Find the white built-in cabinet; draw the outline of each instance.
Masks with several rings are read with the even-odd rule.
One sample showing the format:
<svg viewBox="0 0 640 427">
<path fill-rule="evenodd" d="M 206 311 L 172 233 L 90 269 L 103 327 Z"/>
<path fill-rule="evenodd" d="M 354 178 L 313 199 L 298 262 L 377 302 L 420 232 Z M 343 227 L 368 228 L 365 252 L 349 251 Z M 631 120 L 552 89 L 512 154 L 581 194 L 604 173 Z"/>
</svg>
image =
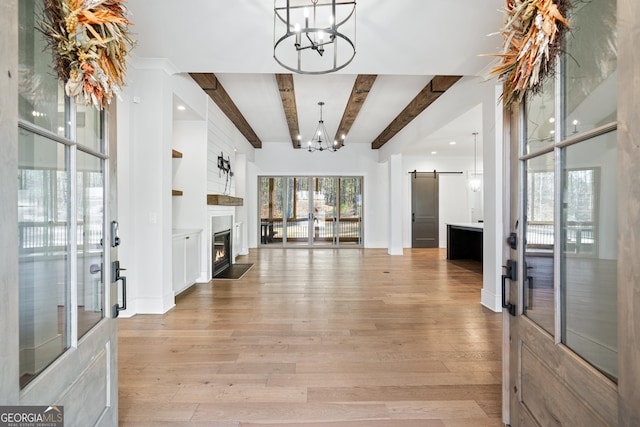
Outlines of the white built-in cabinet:
<svg viewBox="0 0 640 427">
<path fill-rule="evenodd" d="M 201 238 L 202 230 L 198 229 L 188 230 L 181 230 L 173 229 L 172 254 L 172 279 L 174 294 L 179 294 L 195 283 L 200 274 L 201 246 Z"/>
</svg>

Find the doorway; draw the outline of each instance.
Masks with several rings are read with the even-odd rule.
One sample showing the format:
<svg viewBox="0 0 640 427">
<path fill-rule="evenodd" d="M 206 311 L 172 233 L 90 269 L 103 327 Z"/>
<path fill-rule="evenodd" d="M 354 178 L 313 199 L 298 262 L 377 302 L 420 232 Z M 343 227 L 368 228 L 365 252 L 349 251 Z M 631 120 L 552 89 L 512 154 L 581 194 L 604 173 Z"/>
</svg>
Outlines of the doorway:
<svg viewBox="0 0 640 427">
<path fill-rule="evenodd" d="M 287 176 L 285 177 L 259 177 L 259 210 L 260 226 L 259 233 L 261 246 L 316 247 L 363 246 L 362 226 L 363 222 L 362 177 L 317 176 Z"/>
</svg>

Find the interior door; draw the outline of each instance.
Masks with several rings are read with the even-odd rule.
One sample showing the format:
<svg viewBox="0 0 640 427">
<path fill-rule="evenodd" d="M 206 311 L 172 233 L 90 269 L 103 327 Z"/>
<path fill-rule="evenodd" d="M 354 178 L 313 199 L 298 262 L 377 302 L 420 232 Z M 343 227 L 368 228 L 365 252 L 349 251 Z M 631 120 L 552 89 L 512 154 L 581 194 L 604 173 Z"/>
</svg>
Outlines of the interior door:
<svg viewBox="0 0 640 427">
<path fill-rule="evenodd" d="M 616 171 L 618 167 L 616 118 L 617 92 L 599 90 L 615 81 L 615 52 L 609 46 L 600 51 L 598 61 L 606 61 L 611 67 L 607 76 L 597 64 L 586 62 L 594 53 L 593 41 L 615 31 L 615 27 L 581 26 L 580 22 L 601 20 L 602 16 L 615 16 L 615 1 L 605 0 L 578 5 L 571 19 L 578 29 L 566 45 L 562 72 L 546 82 L 541 93 L 529 96 L 521 109 L 515 108 L 510 119 L 509 192 L 510 196 L 509 231 L 516 234 L 503 265 L 507 265 L 502 281 L 506 324 L 505 343 L 505 364 L 508 368 L 506 395 L 509 401 L 505 422 L 513 426 L 538 426 L 561 425 L 607 426 L 618 425 L 617 260 L 617 190 Z M 602 7 L 613 7 L 613 13 L 602 11 Z M 626 426 L 629 420 L 620 420 Z"/>
<path fill-rule="evenodd" d="M 435 248 L 439 247 L 439 182 L 437 173 L 425 173 L 413 172 L 411 181 L 412 183 L 411 189 L 412 193 L 412 248 Z"/>
</svg>

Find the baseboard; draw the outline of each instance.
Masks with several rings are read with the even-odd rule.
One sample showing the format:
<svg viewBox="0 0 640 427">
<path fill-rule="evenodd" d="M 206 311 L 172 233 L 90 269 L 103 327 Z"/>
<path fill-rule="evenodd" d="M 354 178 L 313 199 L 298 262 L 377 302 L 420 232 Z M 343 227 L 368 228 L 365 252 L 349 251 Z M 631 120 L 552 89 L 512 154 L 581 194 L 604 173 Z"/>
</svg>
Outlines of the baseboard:
<svg viewBox="0 0 640 427">
<path fill-rule="evenodd" d="M 163 314 L 165 313 L 175 306 L 173 293 L 163 298 L 159 297 L 155 298 L 137 298 L 135 306 L 136 306 L 136 314 Z"/>
<path fill-rule="evenodd" d="M 497 295 L 482 288 L 481 295 L 481 304 L 491 310 L 495 312 L 502 312 L 502 306 L 501 295 Z"/>
</svg>

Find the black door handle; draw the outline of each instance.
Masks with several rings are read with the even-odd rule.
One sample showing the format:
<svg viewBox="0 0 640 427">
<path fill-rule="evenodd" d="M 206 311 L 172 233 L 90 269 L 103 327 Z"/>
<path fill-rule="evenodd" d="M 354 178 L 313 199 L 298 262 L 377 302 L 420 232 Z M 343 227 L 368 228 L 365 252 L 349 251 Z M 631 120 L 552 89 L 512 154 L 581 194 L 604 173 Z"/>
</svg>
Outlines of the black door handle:
<svg viewBox="0 0 640 427">
<path fill-rule="evenodd" d="M 517 280 L 517 265 L 516 261 L 512 260 L 507 260 L 507 265 L 503 267 L 506 268 L 506 274 L 501 275 L 502 281 L 502 307 L 507 309 L 510 315 L 516 316 L 516 304 L 508 303 L 506 299 L 506 280 L 514 281 Z"/>
<path fill-rule="evenodd" d="M 126 270 L 126 269 L 120 267 L 119 261 L 112 261 L 112 277 L 114 282 L 122 281 L 122 306 L 116 300 L 116 304 L 112 305 L 112 318 L 117 318 L 120 311 L 126 310 L 126 304 L 127 300 L 126 295 L 126 276 L 120 276 L 120 272 Z"/>
</svg>

